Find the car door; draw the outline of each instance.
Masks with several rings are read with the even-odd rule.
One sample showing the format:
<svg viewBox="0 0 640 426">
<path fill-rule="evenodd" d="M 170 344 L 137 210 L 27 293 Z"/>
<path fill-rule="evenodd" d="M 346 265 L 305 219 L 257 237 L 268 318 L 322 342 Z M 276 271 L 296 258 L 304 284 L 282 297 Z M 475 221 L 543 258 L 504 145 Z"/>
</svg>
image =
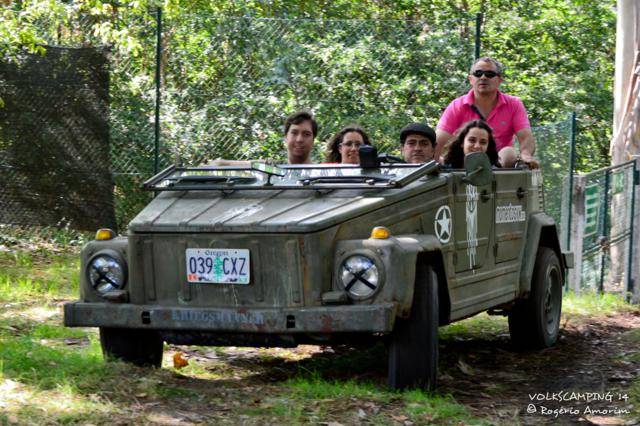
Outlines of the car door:
<svg viewBox="0 0 640 426">
<path fill-rule="evenodd" d="M 494 199 L 493 182 L 480 186 L 473 185 L 464 181 L 464 174 L 456 174 L 454 188 L 454 216 L 456 249 L 455 260 L 455 269 L 457 274 L 466 272 L 473 275 L 482 270 L 493 267 L 494 263 L 492 254 L 489 249 L 492 244 Z"/>
</svg>

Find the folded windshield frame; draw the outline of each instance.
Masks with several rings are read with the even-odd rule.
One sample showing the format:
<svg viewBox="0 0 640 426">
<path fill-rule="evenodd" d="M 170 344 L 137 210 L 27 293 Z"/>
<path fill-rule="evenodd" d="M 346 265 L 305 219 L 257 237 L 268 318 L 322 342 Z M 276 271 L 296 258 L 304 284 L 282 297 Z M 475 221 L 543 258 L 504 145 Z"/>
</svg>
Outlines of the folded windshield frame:
<svg viewBox="0 0 640 426">
<path fill-rule="evenodd" d="M 274 166 L 252 163 L 246 166 L 226 166 L 222 167 L 206 166 L 192 167 L 170 166 L 143 183 L 144 189 L 158 191 L 223 190 L 263 190 L 286 189 L 306 190 L 311 189 L 378 189 L 400 188 L 422 177 L 439 172 L 439 167 L 435 160 L 421 165 L 407 164 L 383 164 L 375 168 L 361 168 L 357 166 L 317 164 L 309 165 L 282 165 Z"/>
</svg>

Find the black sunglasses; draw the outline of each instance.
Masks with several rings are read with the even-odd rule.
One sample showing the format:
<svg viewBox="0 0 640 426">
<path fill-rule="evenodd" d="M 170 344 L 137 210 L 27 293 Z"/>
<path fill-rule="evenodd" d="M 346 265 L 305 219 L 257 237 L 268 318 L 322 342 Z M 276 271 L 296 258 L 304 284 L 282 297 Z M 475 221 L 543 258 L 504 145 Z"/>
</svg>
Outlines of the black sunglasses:
<svg viewBox="0 0 640 426">
<path fill-rule="evenodd" d="M 495 77 L 498 76 L 499 76 L 499 74 L 493 71 L 487 70 L 489 71 L 483 70 L 477 70 L 472 73 L 472 75 L 475 77 L 479 78 L 483 76 L 483 75 L 490 79 Z"/>
</svg>

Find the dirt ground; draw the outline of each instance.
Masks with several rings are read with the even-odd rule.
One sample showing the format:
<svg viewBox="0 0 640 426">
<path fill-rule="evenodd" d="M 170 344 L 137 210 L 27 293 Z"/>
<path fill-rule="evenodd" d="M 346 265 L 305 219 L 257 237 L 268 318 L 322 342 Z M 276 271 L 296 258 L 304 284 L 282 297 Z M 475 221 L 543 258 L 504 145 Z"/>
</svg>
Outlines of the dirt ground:
<svg viewBox="0 0 640 426">
<path fill-rule="evenodd" d="M 608 317 L 588 317 L 563 323 L 558 344 L 554 347 L 540 352 L 515 352 L 511 346 L 508 333 L 461 333 L 443 340 L 440 349 L 440 372 L 438 394 L 451 396 L 469 410 L 473 416 L 484 419 L 490 424 L 534 424 L 631 425 L 640 424 L 640 395 L 633 395 L 632 382 L 640 377 L 640 311 Z M 239 380 L 224 390 L 206 390 L 210 397 L 220 397 L 220 403 L 213 412 L 210 403 L 200 408 L 192 404 L 181 421 L 225 422 L 224 413 L 238 404 L 264 405 L 269 394 L 277 393 L 283 381 L 300 371 L 318 371 L 323 380 L 349 380 L 378 383 L 383 387 L 386 379 L 386 357 L 381 347 L 366 351 L 347 347 L 301 346 L 295 349 L 271 349 L 267 351 L 247 348 L 227 349 L 222 353 L 209 350 L 169 347 L 170 357 L 179 350 L 186 359 L 196 361 L 210 371 L 224 369 L 224 375 Z M 397 425 L 414 425 L 402 413 L 403 403 L 399 399 L 380 406 L 353 398 L 331 402 L 320 418 L 308 417 L 310 423 L 340 425 L 366 423 L 366 414 L 382 412 Z M 206 382 L 184 378 L 182 385 L 192 389 L 207 389 Z M 363 414 L 361 421 L 346 414 L 355 410 Z M 181 407 L 163 407 L 175 417 Z M 168 419 L 157 418 L 162 424 Z"/>
<path fill-rule="evenodd" d="M 559 341 L 556 346 L 540 352 L 517 353 L 511 349 L 508 334 L 487 338 L 451 341 L 441 348 L 445 364 L 440 391 L 450 393 L 479 417 L 488 416 L 507 420 L 509 416 L 523 424 L 640 424 L 640 408 L 625 397 L 638 399 L 639 395 L 632 395 L 629 388 L 633 380 L 640 377 L 640 345 L 637 334 L 640 330 L 640 313 L 634 312 L 610 317 L 585 318 L 575 322 L 565 322 L 562 327 Z"/>
</svg>

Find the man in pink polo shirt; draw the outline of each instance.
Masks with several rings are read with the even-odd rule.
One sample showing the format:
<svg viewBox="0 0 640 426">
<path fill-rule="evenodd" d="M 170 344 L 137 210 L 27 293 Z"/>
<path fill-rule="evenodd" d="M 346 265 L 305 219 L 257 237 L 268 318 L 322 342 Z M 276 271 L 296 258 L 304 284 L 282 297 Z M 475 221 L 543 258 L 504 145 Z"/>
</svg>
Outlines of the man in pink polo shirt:
<svg viewBox="0 0 640 426">
<path fill-rule="evenodd" d="M 521 160 L 527 163 L 532 163 L 535 150 L 535 140 L 532 133 L 526 111 L 522 102 L 519 98 L 505 94 L 499 91 L 499 87 L 502 82 L 502 64 L 491 58 L 483 57 L 476 60 L 471 67 L 469 81 L 472 88 L 468 93 L 452 101 L 445 110 L 437 126 L 436 133 L 436 149 L 434 158 L 440 158 L 444 146 L 453 136 L 458 129 L 467 122 L 478 118 L 485 119 L 492 129 L 498 152 L 503 148 L 513 146 L 513 135 L 517 137 L 519 143 Z"/>
</svg>

